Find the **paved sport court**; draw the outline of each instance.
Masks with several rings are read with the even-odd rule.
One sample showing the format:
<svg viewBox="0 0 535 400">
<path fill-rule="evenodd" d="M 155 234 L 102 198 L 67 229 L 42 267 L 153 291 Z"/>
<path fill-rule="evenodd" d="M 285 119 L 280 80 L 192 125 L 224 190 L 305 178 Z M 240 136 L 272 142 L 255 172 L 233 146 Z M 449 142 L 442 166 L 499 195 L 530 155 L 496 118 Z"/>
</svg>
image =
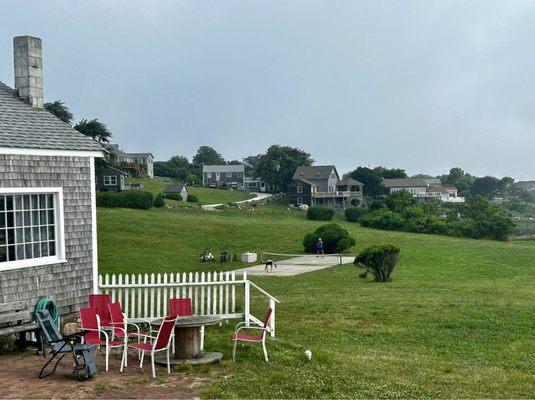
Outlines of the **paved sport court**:
<svg viewBox="0 0 535 400">
<path fill-rule="evenodd" d="M 235 271 L 240 273 L 247 272 L 248 275 L 253 276 L 293 276 L 315 271 L 340 265 L 340 257 L 334 256 L 317 257 L 312 255 L 305 256 L 295 257 L 276 261 L 277 268 L 273 268 L 272 272 L 265 272 L 265 264 L 261 264 L 245 268 L 239 269 Z M 355 256 L 342 256 L 342 264 L 353 263 Z M 267 255 L 263 257 L 267 260 Z"/>
</svg>

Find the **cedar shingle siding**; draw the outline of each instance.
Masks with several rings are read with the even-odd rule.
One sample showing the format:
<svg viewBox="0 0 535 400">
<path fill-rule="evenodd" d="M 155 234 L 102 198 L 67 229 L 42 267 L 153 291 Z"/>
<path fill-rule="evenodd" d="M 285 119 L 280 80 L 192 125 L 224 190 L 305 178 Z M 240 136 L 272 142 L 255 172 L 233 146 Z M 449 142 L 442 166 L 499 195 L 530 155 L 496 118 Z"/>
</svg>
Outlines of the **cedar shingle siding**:
<svg viewBox="0 0 535 400">
<path fill-rule="evenodd" d="M 71 313 L 86 305 L 93 286 L 92 261 L 92 225 L 91 204 L 90 157 L 8 155 L 0 154 L 0 187 L 63 187 L 65 254 L 67 263 L 16 269 L 2 271 L 0 265 L 0 303 L 27 300 L 33 306 L 41 296 L 53 299 L 59 307 L 61 314 Z"/>
</svg>

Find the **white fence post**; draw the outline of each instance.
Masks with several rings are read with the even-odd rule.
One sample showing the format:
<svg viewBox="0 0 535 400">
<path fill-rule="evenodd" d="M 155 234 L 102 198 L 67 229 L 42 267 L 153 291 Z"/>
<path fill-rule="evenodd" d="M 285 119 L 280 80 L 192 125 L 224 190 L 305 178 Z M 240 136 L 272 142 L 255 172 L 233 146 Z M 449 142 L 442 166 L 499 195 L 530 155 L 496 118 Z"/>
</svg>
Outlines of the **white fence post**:
<svg viewBox="0 0 535 400">
<path fill-rule="evenodd" d="M 276 303 L 274 299 L 270 298 L 270 307 L 272 310 L 272 312 L 269 324 L 270 326 L 270 333 L 271 337 L 275 337 L 275 315 L 276 315 L 275 311 Z"/>
<path fill-rule="evenodd" d="M 249 326 L 250 316 L 250 284 L 247 278 L 247 273 L 245 272 L 243 273 L 244 287 L 244 320 L 246 325 Z"/>
</svg>

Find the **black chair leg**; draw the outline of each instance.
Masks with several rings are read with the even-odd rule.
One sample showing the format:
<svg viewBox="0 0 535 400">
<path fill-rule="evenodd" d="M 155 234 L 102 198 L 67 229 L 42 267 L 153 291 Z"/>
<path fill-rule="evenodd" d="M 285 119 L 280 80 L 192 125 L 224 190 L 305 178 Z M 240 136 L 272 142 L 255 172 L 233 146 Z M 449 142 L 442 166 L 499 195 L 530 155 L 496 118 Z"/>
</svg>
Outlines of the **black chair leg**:
<svg viewBox="0 0 535 400">
<path fill-rule="evenodd" d="M 42 379 L 47 377 L 55 373 L 55 371 L 60 361 L 64 358 L 65 354 L 62 354 L 56 362 L 53 369 L 50 373 L 43 375 L 43 373 L 47 366 L 57 357 L 58 353 L 52 353 L 52 356 L 46 363 L 42 368 L 39 375 L 39 379 Z"/>
</svg>

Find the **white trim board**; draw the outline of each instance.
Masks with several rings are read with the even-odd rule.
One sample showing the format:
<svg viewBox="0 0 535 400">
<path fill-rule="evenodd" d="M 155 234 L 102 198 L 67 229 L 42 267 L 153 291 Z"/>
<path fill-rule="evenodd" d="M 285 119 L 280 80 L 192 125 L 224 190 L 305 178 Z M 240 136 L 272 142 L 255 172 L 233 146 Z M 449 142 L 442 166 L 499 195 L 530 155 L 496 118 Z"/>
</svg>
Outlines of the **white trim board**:
<svg viewBox="0 0 535 400">
<path fill-rule="evenodd" d="M 96 199 L 96 193 L 95 189 L 96 185 L 95 168 L 95 161 L 94 157 L 90 157 L 90 173 L 91 195 L 92 234 L 92 249 L 93 287 L 93 293 L 97 294 L 99 293 L 98 282 L 98 259 L 97 236 L 97 222 Z"/>
<path fill-rule="evenodd" d="M 48 149 L 26 148 L 22 148 L 0 147 L 0 154 L 15 155 L 54 156 L 63 156 L 70 157 L 68 156 L 83 157 L 96 157 L 101 158 L 105 156 L 105 150 L 100 151 L 96 150 L 97 151 L 65 150 Z"/>
</svg>

